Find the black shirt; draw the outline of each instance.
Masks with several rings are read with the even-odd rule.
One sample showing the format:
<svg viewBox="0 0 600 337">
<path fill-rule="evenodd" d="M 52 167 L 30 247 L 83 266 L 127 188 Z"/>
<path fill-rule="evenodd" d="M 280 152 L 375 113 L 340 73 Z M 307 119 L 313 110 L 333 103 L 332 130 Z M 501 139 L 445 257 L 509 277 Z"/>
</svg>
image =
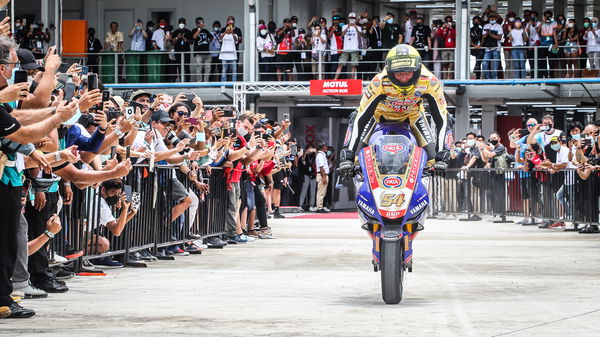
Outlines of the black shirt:
<svg viewBox="0 0 600 337">
<path fill-rule="evenodd" d="M 13 109 L 7 104 L 0 104 L 0 137 L 4 137 L 9 135 L 17 131 L 21 126 L 19 122 L 14 117 L 10 115 Z"/>
<path fill-rule="evenodd" d="M 481 45 L 482 32 L 483 30 L 480 26 L 476 27 L 475 26 L 471 28 L 470 29 L 470 39 L 471 43 L 475 44 L 475 45 L 479 44 Z"/>
<path fill-rule="evenodd" d="M 187 42 L 182 38 L 181 38 L 175 43 L 174 44 L 174 50 L 180 52 L 190 51 L 192 49 L 190 48 L 192 41 L 192 32 L 189 30 L 185 28 L 181 29 L 174 30 L 172 34 L 173 38 L 179 37 L 179 34 L 182 33 L 183 35 L 187 40 Z"/>
<path fill-rule="evenodd" d="M 398 24 L 386 24 L 384 29 L 382 32 L 383 38 L 382 36 L 383 47 L 387 49 L 395 47 L 398 43 L 398 41 L 399 37 L 402 32 L 402 27 Z"/>
<path fill-rule="evenodd" d="M 367 35 L 369 40 L 369 47 L 373 49 L 379 49 L 383 48 L 382 36 L 382 32 L 379 26 L 375 25 L 372 32 L 367 31 Z"/>
<path fill-rule="evenodd" d="M 192 32 L 192 37 L 198 31 L 200 31 L 197 36 L 194 40 L 194 51 L 206 52 L 209 51 L 209 45 L 212 39 L 212 37 L 211 33 L 207 30 L 203 28 L 202 29 L 198 28 L 195 28 Z"/>
<path fill-rule="evenodd" d="M 423 48 L 428 45 L 427 41 L 431 36 L 431 30 L 429 26 L 425 25 L 415 25 L 413 28 L 411 36 L 415 38 L 414 45 L 414 47 L 419 48 Z"/>
</svg>

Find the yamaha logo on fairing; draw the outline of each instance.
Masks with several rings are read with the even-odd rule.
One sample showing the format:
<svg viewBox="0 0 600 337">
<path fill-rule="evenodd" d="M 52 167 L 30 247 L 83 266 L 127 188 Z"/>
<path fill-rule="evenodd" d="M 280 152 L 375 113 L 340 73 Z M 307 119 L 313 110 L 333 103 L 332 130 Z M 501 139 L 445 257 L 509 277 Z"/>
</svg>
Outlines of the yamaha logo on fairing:
<svg viewBox="0 0 600 337">
<path fill-rule="evenodd" d="M 374 209 L 366 204 L 366 203 L 359 199 L 357 202 L 357 203 L 363 210 L 372 215 L 375 213 Z"/>
<path fill-rule="evenodd" d="M 385 187 L 390 188 L 396 188 L 402 185 L 402 181 L 400 177 L 385 177 L 382 182 Z"/>
<path fill-rule="evenodd" d="M 411 215 L 415 215 L 416 214 L 424 208 L 428 203 L 428 201 L 424 200 L 411 210 L 410 213 Z"/>
</svg>

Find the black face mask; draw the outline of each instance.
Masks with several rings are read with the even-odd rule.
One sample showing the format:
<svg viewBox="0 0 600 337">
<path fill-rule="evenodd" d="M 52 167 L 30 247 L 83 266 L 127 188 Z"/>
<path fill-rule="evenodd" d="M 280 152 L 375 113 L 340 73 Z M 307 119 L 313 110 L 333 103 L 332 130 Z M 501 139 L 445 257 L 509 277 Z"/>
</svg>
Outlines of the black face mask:
<svg viewBox="0 0 600 337">
<path fill-rule="evenodd" d="M 114 207 L 118 202 L 119 200 L 119 196 L 111 196 L 113 197 L 109 197 L 105 198 L 105 200 L 110 207 Z"/>
<path fill-rule="evenodd" d="M 498 145 L 499 141 L 497 140 L 489 140 L 490 143 L 495 146 Z"/>
<path fill-rule="evenodd" d="M 274 33 L 276 29 L 275 27 L 268 27 L 268 29 L 270 33 Z"/>
</svg>

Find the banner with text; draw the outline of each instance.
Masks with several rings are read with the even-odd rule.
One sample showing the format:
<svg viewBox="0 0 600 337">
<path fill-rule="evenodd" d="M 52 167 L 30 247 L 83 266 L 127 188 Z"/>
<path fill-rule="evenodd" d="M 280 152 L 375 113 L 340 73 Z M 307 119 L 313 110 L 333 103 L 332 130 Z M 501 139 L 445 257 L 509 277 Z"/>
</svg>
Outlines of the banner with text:
<svg viewBox="0 0 600 337">
<path fill-rule="evenodd" d="M 362 95 L 362 89 L 363 85 L 362 80 L 310 80 L 310 96 L 323 95 Z"/>
</svg>

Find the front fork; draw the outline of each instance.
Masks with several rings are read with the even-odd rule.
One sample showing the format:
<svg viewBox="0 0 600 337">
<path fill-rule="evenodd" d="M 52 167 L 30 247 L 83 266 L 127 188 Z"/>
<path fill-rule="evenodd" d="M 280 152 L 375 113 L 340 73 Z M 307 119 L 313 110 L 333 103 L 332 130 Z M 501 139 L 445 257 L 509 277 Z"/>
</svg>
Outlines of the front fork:
<svg viewBox="0 0 600 337">
<path fill-rule="evenodd" d="M 417 228 L 416 225 L 410 224 L 405 224 L 405 230 L 400 239 L 403 242 L 404 246 L 403 266 L 405 270 L 408 270 L 408 272 L 412 272 L 412 243 L 418 234 L 418 231 L 415 231 L 413 227 Z M 372 263 L 374 267 L 374 271 L 376 272 L 380 270 L 381 244 L 382 239 L 381 236 L 381 225 L 377 224 L 372 224 L 372 231 L 368 230 L 368 234 L 373 241 L 373 247 L 372 251 L 373 257 Z"/>
</svg>

